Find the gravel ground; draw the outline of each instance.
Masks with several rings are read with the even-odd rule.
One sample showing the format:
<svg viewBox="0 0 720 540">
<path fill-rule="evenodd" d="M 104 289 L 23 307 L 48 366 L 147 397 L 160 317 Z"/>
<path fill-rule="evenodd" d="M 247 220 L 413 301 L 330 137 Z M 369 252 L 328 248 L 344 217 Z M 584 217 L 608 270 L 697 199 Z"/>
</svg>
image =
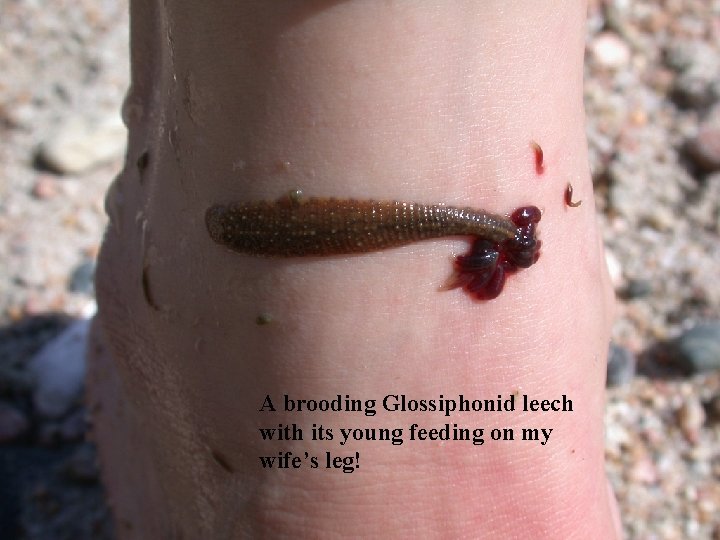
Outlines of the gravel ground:
<svg viewBox="0 0 720 540">
<path fill-rule="evenodd" d="M 720 538 L 720 132 L 720 0 L 596 0 L 589 16 L 585 93 L 592 168 L 611 272 L 621 302 L 608 371 L 610 387 L 606 413 L 607 471 L 618 495 L 626 538 L 645 539 Z M 80 321 L 93 313 L 92 272 L 104 224 L 103 194 L 121 164 L 124 132 L 117 115 L 128 80 L 126 0 L 9 0 L 3 4 L 0 25 L 0 258 L 0 485 L 0 530 L 3 538 L 52 539 L 112 538 L 112 527 L 99 485 L 93 445 L 85 440 L 85 413 L 81 401 L 82 363 L 68 367 L 54 358 L 79 357 L 86 325 Z"/>
</svg>

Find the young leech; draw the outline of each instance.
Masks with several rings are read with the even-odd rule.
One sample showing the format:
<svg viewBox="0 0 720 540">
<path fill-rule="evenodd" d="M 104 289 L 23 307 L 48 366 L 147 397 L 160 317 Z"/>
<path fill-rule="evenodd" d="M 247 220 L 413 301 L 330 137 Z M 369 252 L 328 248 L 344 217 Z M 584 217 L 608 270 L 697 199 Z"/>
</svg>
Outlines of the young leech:
<svg viewBox="0 0 720 540">
<path fill-rule="evenodd" d="M 573 187 L 571 183 L 568 183 L 564 195 L 564 200 L 565 204 L 569 207 L 574 207 L 572 208 L 578 207 L 582 204 L 582 200 L 577 201 L 573 203 Z"/>
<path fill-rule="evenodd" d="M 535 166 L 536 174 L 541 175 L 545 173 L 544 154 L 542 148 L 537 142 L 531 140 L 530 146 L 533 151 L 535 160 Z"/>
<path fill-rule="evenodd" d="M 469 253 L 456 257 L 454 265 L 455 272 L 445 289 L 462 287 L 475 298 L 485 300 L 496 298 L 502 290 L 507 276 L 536 262 L 539 258 L 541 243 L 536 237 L 536 229 L 542 213 L 536 206 L 527 206 L 516 209 L 509 218 L 469 208 L 403 202 L 325 198 L 303 198 L 301 191 L 297 190 L 276 201 L 240 202 L 213 205 L 206 212 L 205 219 L 207 230 L 214 241 L 236 252 L 259 256 L 300 257 L 307 256 L 326 256 L 370 252 L 403 245 L 426 239 L 450 236 L 471 236 L 475 238 Z"/>
</svg>

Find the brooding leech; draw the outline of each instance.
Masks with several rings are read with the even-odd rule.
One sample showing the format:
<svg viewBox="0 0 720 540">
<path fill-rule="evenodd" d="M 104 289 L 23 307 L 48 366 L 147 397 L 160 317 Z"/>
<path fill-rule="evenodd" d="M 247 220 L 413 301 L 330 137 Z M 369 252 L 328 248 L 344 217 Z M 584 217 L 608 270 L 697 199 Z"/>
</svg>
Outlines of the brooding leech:
<svg viewBox="0 0 720 540">
<path fill-rule="evenodd" d="M 215 242 L 237 252 L 258 256 L 298 257 L 305 256 L 324 256 L 371 252 L 412 243 L 420 240 L 450 236 L 471 236 L 475 239 L 469 252 L 456 258 L 454 264 L 455 273 L 445 288 L 462 287 L 476 299 L 487 300 L 497 297 L 503 289 L 506 276 L 535 263 L 539 258 L 541 242 L 536 239 L 536 228 L 542 214 L 536 206 L 519 207 L 509 218 L 469 208 L 388 201 L 318 198 L 303 199 L 299 190 L 277 201 L 242 202 L 211 206 L 206 212 L 205 219 L 209 234 Z"/>
</svg>

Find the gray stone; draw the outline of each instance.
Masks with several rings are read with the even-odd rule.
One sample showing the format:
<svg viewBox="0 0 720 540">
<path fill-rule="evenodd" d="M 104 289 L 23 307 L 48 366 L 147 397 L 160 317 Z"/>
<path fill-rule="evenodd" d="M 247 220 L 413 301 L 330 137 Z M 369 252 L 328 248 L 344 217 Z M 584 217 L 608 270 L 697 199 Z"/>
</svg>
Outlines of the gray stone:
<svg viewBox="0 0 720 540">
<path fill-rule="evenodd" d="M 30 361 L 29 368 L 36 381 L 36 387 L 32 397 L 37 412 L 41 415 L 48 418 L 59 418 L 65 415 L 79 399 L 83 385 L 85 370 L 85 358 L 87 338 L 90 324 L 90 320 L 84 319 L 71 324 L 64 332 L 44 346 Z"/>
<path fill-rule="evenodd" d="M 618 345 L 611 343 L 609 348 L 607 368 L 607 381 L 606 383 L 608 387 L 615 387 L 622 386 L 629 383 L 634 377 L 636 370 L 636 359 L 634 354 L 628 349 Z"/>
<path fill-rule="evenodd" d="M 91 260 L 86 260 L 81 263 L 74 269 L 70 278 L 68 287 L 71 292 L 78 293 L 82 293 L 92 295 L 94 291 L 94 282 L 95 262 Z"/>
<path fill-rule="evenodd" d="M 652 292 L 652 282 L 644 279 L 629 279 L 627 285 L 623 292 L 623 297 L 630 299 L 648 297 Z"/>
<path fill-rule="evenodd" d="M 673 91 L 674 98 L 680 105 L 692 107 L 705 107 L 712 103 L 713 95 L 713 85 L 720 74 L 720 57 L 715 47 L 703 41 L 686 41 L 682 40 L 672 45 L 666 52 L 666 63 L 678 72 Z"/>
<path fill-rule="evenodd" d="M 701 323 L 686 331 L 670 344 L 669 359 L 672 363 L 689 375 L 711 371 L 720 370 L 720 321 Z"/>
</svg>

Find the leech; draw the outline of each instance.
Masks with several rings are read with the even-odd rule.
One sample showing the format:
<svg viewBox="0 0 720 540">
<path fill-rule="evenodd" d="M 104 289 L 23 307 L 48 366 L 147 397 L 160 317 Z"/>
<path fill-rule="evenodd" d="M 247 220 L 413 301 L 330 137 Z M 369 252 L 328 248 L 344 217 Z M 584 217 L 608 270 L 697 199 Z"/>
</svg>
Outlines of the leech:
<svg viewBox="0 0 720 540">
<path fill-rule="evenodd" d="M 506 275 L 530 266 L 538 260 L 541 242 L 535 238 L 537 224 L 542 216 L 540 210 L 533 206 L 517 208 L 509 218 L 469 208 L 390 201 L 314 198 L 304 199 L 298 190 L 277 201 L 243 202 L 212 206 L 206 212 L 205 219 L 207 230 L 214 241 L 236 252 L 259 256 L 293 257 L 338 255 L 370 252 L 404 245 L 426 239 L 450 236 L 471 236 L 475 239 L 469 253 L 457 257 L 454 264 L 455 274 L 448 288 L 463 287 L 476 298 L 484 300 L 497 297 L 503 288 Z"/>
<path fill-rule="evenodd" d="M 534 152 L 535 160 L 535 167 L 537 175 L 541 175 L 545 172 L 544 159 L 544 154 L 542 149 L 540 145 L 535 141 L 531 141 L 530 146 Z"/>
<path fill-rule="evenodd" d="M 572 201 L 573 193 L 573 187 L 571 183 L 568 183 L 565 191 L 564 196 L 565 204 L 570 207 L 578 207 L 582 204 L 582 200 L 575 202 Z"/>
</svg>

